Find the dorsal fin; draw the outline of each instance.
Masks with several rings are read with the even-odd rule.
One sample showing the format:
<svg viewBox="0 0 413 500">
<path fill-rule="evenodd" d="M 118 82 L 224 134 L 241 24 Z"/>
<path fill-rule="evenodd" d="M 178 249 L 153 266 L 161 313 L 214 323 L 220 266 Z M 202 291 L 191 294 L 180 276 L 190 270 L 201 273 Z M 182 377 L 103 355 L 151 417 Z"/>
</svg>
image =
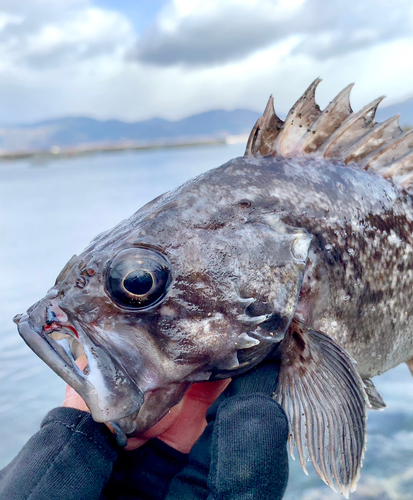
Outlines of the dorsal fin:
<svg viewBox="0 0 413 500">
<path fill-rule="evenodd" d="M 408 132 L 403 134 L 392 141 L 388 142 L 379 149 L 370 154 L 365 160 L 364 165 L 365 169 L 374 171 L 379 173 L 384 170 L 388 171 L 397 160 L 412 151 L 413 145 L 413 129 Z"/>
<path fill-rule="evenodd" d="M 353 114 L 349 100 L 349 96 L 353 83 L 347 87 L 321 112 L 315 100 L 315 91 L 321 80 L 316 79 L 289 111 L 285 123 L 275 114 L 272 95 L 268 103 L 263 116 L 259 118 L 250 135 L 245 154 L 249 156 L 270 156 L 323 158 L 341 161 L 346 164 L 355 164 L 364 169 L 372 171 L 394 182 L 404 189 L 411 190 L 413 185 L 413 131 L 404 133 L 398 124 L 399 114 L 381 123 L 375 123 L 376 110 L 383 97 L 378 98 L 358 112 Z"/>
<path fill-rule="evenodd" d="M 347 148 L 345 158 L 345 162 L 348 163 L 352 161 L 357 162 L 365 157 L 385 144 L 392 141 L 396 138 L 403 134 L 403 132 L 399 125 L 400 114 L 398 114 L 381 123 L 377 123 L 365 136 L 361 137 L 358 141 Z"/>
<path fill-rule="evenodd" d="M 274 100 L 272 94 L 267 103 L 263 116 L 258 119 L 249 137 L 246 149 L 246 153 L 255 156 L 259 154 L 263 156 L 270 154 L 273 148 L 274 142 L 279 134 L 284 122 L 276 115 L 274 108 Z"/>
<path fill-rule="evenodd" d="M 334 98 L 321 114 L 318 119 L 307 133 L 306 137 L 303 143 L 303 154 L 306 155 L 316 152 L 324 143 L 327 139 L 348 117 L 353 112 L 349 100 L 349 95 L 354 84 L 350 84 Z"/>
<path fill-rule="evenodd" d="M 321 80 L 318 78 L 312 83 L 303 95 L 295 104 L 291 109 L 288 114 L 281 132 L 278 137 L 275 146 L 281 156 L 287 156 L 293 153 L 300 145 L 301 140 L 321 113 L 320 109 L 315 100 L 315 90 Z"/>
<path fill-rule="evenodd" d="M 320 149 L 320 153 L 322 153 L 325 158 L 331 158 L 342 159 L 345 150 L 364 136 L 374 127 L 375 123 L 374 119 L 376 110 L 378 105 L 384 97 L 380 97 L 356 113 L 352 113 L 330 137 Z"/>
</svg>

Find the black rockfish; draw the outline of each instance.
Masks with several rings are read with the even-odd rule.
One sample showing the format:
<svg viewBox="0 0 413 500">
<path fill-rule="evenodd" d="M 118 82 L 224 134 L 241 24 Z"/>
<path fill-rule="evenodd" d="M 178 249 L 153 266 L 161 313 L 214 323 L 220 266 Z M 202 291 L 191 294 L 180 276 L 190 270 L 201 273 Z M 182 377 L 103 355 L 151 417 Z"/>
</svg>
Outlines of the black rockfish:
<svg viewBox="0 0 413 500">
<path fill-rule="evenodd" d="M 275 115 L 272 97 L 250 135 L 245 155 L 206 173 L 155 199 L 115 228 L 96 237 L 83 253 L 69 261 L 46 296 L 15 320 L 23 339 L 46 363 L 85 399 L 95 420 L 112 422 L 120 438 L 140 433 L 156 423 L 183 396 L 191 383 L 228 377 L 248 370 L 275 349 L 282 363 L 276 397 L 288 415 L 291 430 L 290 445 L 296 443 L 303 468 L 308 457 L 323 480 L 334 489 L 335 485 L 346 497 L 357 483 L 366 441 L 366 410 L 385 407 L 370 378 L 413 358 L 413 208 L 411 190 L 413 183 L 413 133 L 402 133 L 397 116 L 379 124 L 374 119 L 380 98 L 354 114 L 349 103 L 349 85 L 322 112 L 314 100 L 317 79 L 294 105 L 284 123 Z M 74 360 L 84 351 L 89 363 L 85 372 L 78 369 Z"/>
</svg>

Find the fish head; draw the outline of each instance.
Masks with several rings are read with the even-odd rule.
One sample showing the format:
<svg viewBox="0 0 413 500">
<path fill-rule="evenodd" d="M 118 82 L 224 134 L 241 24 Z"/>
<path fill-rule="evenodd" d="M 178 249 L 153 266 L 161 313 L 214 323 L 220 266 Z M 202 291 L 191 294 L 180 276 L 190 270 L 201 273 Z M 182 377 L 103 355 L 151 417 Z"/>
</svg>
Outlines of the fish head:
<svg viewBox="0 0 413 500">
<path fill-rule="evenodd" d="M 269 217 L 253 209 L 249 200 L 230 200 L 224 204 L 214 203 L 217 189 L 213 187 L 208 195 L 199 196 L 195 188 L 177 191 L 157 199 L 111 230 L 97 237 L 81 255 L 73 257 L 59 275 L 54 286 L 45 297 L 18 319 L 19 332 L 31 348 L 83 397 L 96 421 L 116 422 L 128 436 L 139 434 L 153 425 L 178 403 L 191 383 L 228 377 L 247 370 L 259 362 L 283 339 L 295 311 L 311 238 L 305 231 L 285 226 L 279 217 Z M 85 352 L 89 364 L 83 372 L 76 366 L 75 359 Z"/>
</svg>

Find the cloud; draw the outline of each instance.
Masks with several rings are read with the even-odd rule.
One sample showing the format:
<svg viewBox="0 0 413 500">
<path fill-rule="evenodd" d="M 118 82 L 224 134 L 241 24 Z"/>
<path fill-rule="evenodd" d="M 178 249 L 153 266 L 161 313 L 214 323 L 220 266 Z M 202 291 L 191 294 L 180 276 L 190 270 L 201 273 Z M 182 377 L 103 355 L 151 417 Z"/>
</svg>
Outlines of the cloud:
<svg viewBox="0 0 413 500">
<path fill-rule="evenodd" d="M 187 23 L 186 34 L 196 21 L 205 23 L 204 31 L 193 32 L 182 55 L 173 54 L 160 65 L 128 57 L 139 37 L 129 19 L 119 11 L 98 6 L 87 0 L 1 0 L 0 5 L 0 124 L 16 124 L 63 116 L 89 116 L 102 119 L 115 118 L 132 121 L 142 120 L 156 116 L 175 120 L 205 110 L 246 108 L 262 111 L 270 93 L 274 94 L 277 111 L 284 114 L 314 78 L 321 76 L 324 80 L 317 91 L 318 101 L 322 107 L 350 82 L 357 82 L 351 98 L 355 110 L 383 93 L 394 99 L 413 92 L 413 37 L 410 33 L 401 38 L 404 24 L 400 23 L 400 33 L 394 33 L 393 27 L 403 12 L 407 24 L 411 18 L 404 2 L 395 1 L 391 12 L 386 1 L 365 1 L 375 19 L 368 20 L 368 12 L 351 0 L 346 8 L 341 1 L 328 3 L 324 0 L 285 0 L 276 3 L 272 0 L 207 0 L 177 0 L 162 12 L 152 29 L 177 40 L 181 38 L 182 18 Z M 215 19 L 216 31 L 207 31 Z M 216 49 L 209 52 L 208 43 L 215 43 Z M 154 37 L 153 50 L 161 43 Z M 278 23 L 278 31 L 274 33 L 274 22 Z M 199 64 L 205 58 L 212 62 Z"/>
<path fill-rule="evenodd" d="M 182 8 L 181 2 L 177 0 L 166 7 L 157 20 L 140 39 L 135 50 L 135 56 L 140 62 L 162 65 L 184 64 L 194 66 L 225 63 L 232 60 L 239 60 L 256 50 L 288 35 L 287 24 L 300 2 L 291 2 L 290 7 L 284 1 L 277 6 L 270 0 L 261 0 L 257 2 L 230 0 L 223 2 L 216 0 L 211 0 L 197 4 L 195 9 L 189 11 Z"/>
<path fill-rule="evenodd" d="M 26 3 L 32 8 L 11 9 L 7 11 L 0 12 L 0 53 L 3 59 L 15 64 L 31 66 L 35 69 L 64 65 L 84 59 L 92 59 L 103 54 L 112 54 L 124 46 L 126 38 L 132 39 L 134 35 L 131 27 L 127 20 L 119 13 L 92 7 L 86 2 L 64 0 L 59 5 L 59 10 L 51 6 L 49 2 L 38 0 Z M 19 13 L 14 14 L 13 10 Z"/>
<path fill-rule="evenodd" d="M 129 20 L 119 12 L 93 6 L 89 0 L 36 0 L 2 0 L 0 8 L 0 120 L 4 123 L 15 123 L 64 114 L 93 114 L 93 105 L 97 114 L 106 112 L 102 103 L 102 90 L 125 64 L 125 55 L 136 41 L 136 34 Z"/>
<path fill-rule="evenodd" d="M 175 0 L 164 9 L 157 20 L 140 39 L 133 54 L 141 62 L 163 66 L 180 64 L 190 67 L 224 63 L 244 58 L 256 51 L 277 43 L 291 36 L 301 36 L 301 42 L 294 48 L 294 53 L 303 53 L 320 60 L 335 57 L 386 41 L 396 39 L 412 32 L 411 16 L 407 15 L 411 6 L 410 0 L 365 0 L 361 2 L 354 0 L 298 0 L 287 2 L 283 0 L 238 0 L 195 2 L 195 8 L 188 8 L 188 2 Z"/>
</svg>

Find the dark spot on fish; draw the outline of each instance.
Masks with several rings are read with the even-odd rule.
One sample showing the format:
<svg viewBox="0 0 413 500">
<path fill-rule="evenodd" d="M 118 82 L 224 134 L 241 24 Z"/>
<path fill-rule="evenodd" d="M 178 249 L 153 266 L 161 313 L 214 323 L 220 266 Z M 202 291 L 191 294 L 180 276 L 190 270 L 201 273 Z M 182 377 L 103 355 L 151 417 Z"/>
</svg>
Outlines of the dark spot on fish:
<svg viewBox="0 0 413 500">
<path fill-rule="evenodd" d="M 249 208 L 252 206 L 251 201 L 247 200 L 241 200 L 238 204 L 239 207 L 244 209 Z"/>
<path fill-rule="evenodd" d="M 392 230 L 398 238 L 408 241 L 411 239 L 413 232 L 413 226 L 411 221 L 407 219 L 406 215 L 395 215 L 394 212 L 389 210 L 390 211 L 385 211 L 384 216 L 383 214 L 377 215 L 370 212 L 368 218 L 368 223 L 373 227 L 382 232 L 385 231 L 389 236 Z"/>
<path fill-rule="evenodd" d="M 373 259 L 379 261 L 382 259 L 382 253 L 377 250 L 375 250 L 372 256 Z"/>
<path fill-rule="evenodd" d="M 321 281 L 323 277 L 320 268 L 317 266 L 316 266 L 313 273 L 314 278 L 318 281 Z"/>
<path fill-rule="evenodd" d="M 363 295 L 360 297 L 358 302 L 359 306 L 359 313 L 360 309 L 369 304 L 377 304 L 382 301 L 384 296 L 384 292 L 380 289 L 376 290 L 372 290 L 369 282 L 366 282 L 363 291 Z"/>
</svg>

